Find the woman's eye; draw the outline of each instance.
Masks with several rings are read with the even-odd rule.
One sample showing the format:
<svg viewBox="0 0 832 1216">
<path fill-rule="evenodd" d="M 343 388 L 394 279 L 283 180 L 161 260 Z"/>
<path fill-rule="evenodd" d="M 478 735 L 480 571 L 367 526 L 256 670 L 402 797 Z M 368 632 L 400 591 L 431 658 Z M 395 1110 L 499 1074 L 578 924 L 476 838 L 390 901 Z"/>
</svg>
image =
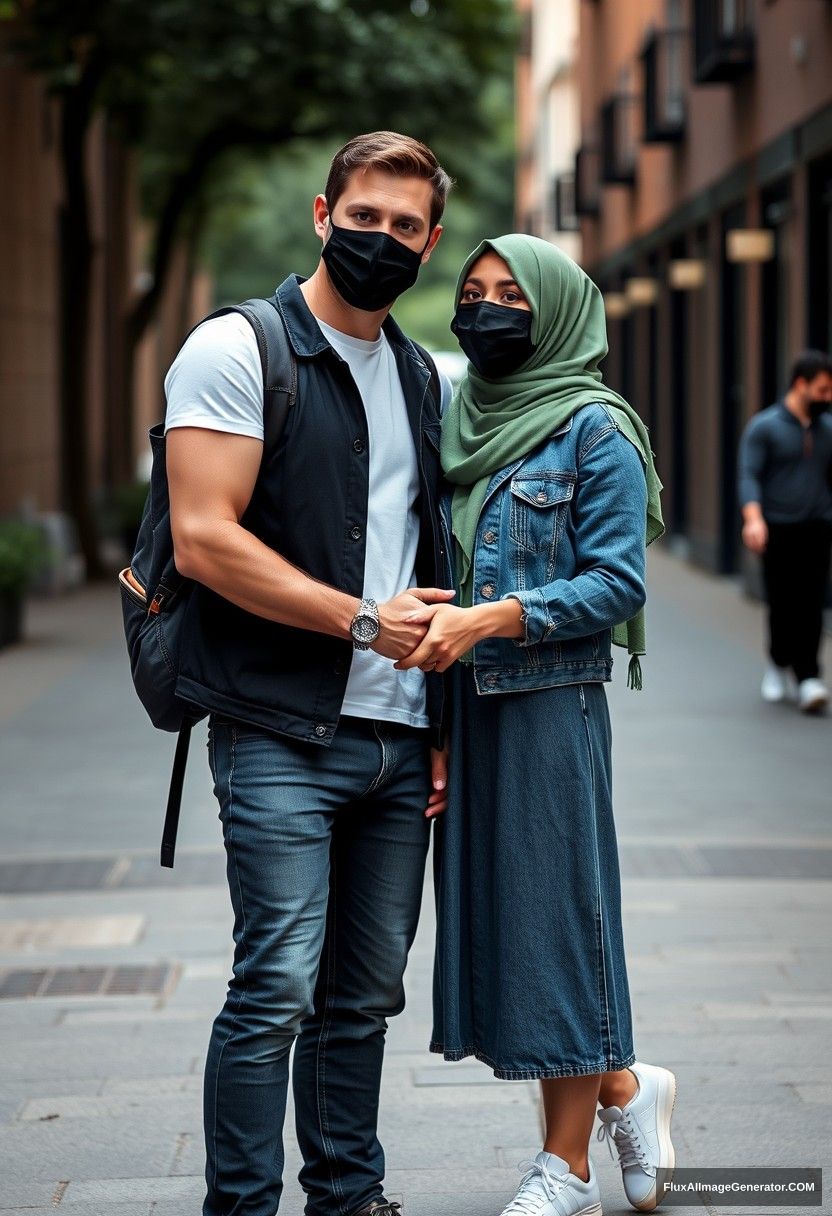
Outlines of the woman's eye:
<svg viewBox="0 0 832 1216">
<path fill-rule="evenodd" d="M 480 292 L 476 289 L 470 288 L 463 291 L 461 299 L 462 302 L 473 302 L 480 298 Z"/>
<path fill-rule="evenodd" d="M 521 302 L 522 297 L 518 293 L 510 292 L 506 292 L 503 297 L 506 303 L 512 304 L 514 303 Z"/>
</svg>

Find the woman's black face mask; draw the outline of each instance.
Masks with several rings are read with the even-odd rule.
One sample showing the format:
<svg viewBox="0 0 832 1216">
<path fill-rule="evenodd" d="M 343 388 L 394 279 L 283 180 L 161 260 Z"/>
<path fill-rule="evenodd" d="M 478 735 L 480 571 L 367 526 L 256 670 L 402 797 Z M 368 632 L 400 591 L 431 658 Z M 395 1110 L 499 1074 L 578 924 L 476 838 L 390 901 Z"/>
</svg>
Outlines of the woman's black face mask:
<svg viewBox="0 0 832 1216">
<path fill-rule="evenodd" d="M 463 303 L 459 305 L 450 327 L 467 357 L 481 375 L 492 379 L 508 375 L 522 365 L 533 353 L 534 345 L 531 339 L 532 313 L 526 310 L 483 301 L 474 303 Z"/>
</svg>

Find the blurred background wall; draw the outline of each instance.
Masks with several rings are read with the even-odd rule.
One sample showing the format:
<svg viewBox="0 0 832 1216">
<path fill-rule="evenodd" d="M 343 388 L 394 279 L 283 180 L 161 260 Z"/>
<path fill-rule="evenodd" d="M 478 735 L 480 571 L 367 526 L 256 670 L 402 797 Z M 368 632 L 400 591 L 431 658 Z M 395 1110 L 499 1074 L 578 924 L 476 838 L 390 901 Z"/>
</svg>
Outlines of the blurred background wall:
<svg viewBox="0 0 832 1216">
<path fill-rule="evenodd" d="M 665 489 L 665 514 L 672 539 L 698 564 L 717 572 L 734 573 L 744 564 L 739 539 L 735 467 L 739 433 L 749 416 L 785 391 L 789 363 L 805 345 L 831 350 L 830 271 L 832 267 L 832 4 L 825 0 L 577 0 L 561 4 L 522 3 L 526 29 L 517 73 L 520 128 L 517 222 L 570 248 L 580 227 L 580 258 L 606 294 L 610 349 L 604 373 L 648 421 Z M 545 105 L 546 84 L 568 79 L 580 125 L 576 137 L 567 106 L 554 128 Z M 563 26 L 578 21 L 576 71 L 571 72 Z M 578 146 L 571 164 L 564 165 L 564 151 L 574 139 Z"/>
</svg>

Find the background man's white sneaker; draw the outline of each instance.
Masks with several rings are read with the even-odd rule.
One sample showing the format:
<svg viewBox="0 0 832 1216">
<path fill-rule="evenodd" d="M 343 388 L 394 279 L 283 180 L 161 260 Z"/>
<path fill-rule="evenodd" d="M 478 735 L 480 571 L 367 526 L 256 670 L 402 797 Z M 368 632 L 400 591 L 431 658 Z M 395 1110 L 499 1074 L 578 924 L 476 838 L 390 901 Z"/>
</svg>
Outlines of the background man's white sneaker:
<svg viewBox="0 0 832 1216">
<path fill-rule="evenodd" d="M 540 1151 L 533 1161 L 523 1162 L 519 1168 L 526 1170 L 515 1197 L 502 1212 L 500 1216 L 602 1216 L 599 1186 L 590 1160 L 588 1171 L 589 1177 L 586 1182 L 570 1172 L 569 1164 L 557 1155 Z"/>
<path fill-rule="evenodd" d="M 829 690 L 821 680 L 816 678 L 809 678 L 800 682 L 798 689 L 798 700 L 801 711 L 808 713 L 817 712 L 826 708 L 829 701 Z"/>
<path fill-rule="evenodd" d="M 629 1067 L 639 1082 L 638 1093 L 622 1108 L 612 1106 L 599 1111 L 601 1126 L 598 1131 L 598 1141 L 606 1138 L 612 1155 L 613 1142 L 618 1152 L 625 1192 L 630 1205 L 640 1211 L 653 1211 L 658 1204 L 656 1170 L 663 1169 L 663 1181 L 670 1181 L 675 1163 L 675 1154 L 670 1136 L 670 1126 L 676 1090 L 674 1073 L 661 1067 L 635 1062 Z"/>
<path fill-rule="evenodd" d="M 780 667 L 770 661 L 765 671 L 761 687 L 761 693 L 763 700 L 769 703 L 776 703 L 796 698 L 797 692 L 796 682 L 790 669 Z"/>
</svg>

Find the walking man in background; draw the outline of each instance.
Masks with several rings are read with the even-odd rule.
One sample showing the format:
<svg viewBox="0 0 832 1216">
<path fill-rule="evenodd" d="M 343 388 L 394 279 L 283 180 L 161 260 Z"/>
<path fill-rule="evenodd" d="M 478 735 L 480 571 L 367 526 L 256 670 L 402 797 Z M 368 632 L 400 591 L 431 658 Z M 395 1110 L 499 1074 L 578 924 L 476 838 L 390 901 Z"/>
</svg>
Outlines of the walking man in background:
<svg viewBox="0 0 832 1216">
<path fill-rule="evenodd" d="M 820 678 L 819 653 L 823 623 L 823 606 L 829 572 L 832 541 L 832 416 L 827 412 L 832 398 L 832 359 L 823 352 L 805 351 L 793 365 L 789 388 L 783 400 L 761 411 L 749 422 L 741 439 L 739 463 L 739 490 L 743 519 L 743 543 L 753 552 L 762 555 L 764 582 L 769 607 L 770 661 L 762 683 L 762 696 L 768 703 L 796 697 L 803 712 L 823 711 L 829 700 L 829 691 Z"/>
<path fill-rule="evenodd" d="M 295 1108 L 307 1216 L 395 1216 L 383 1193 L 384 1155 L 376 1133 L 386 1020 L 404 1007 L 403 972 L 418 921 L 431 816 L 445 808 L 442 676 L 393 666 L 417 647 L 427 629 L 407 619 L 425 603 L 446 601 L 445 557 L 438 519 L 440 395 L 429 356 L 405 336 L 388 314 L 394 299 L 412 285 L 441 233 L 440 218 L 450 183 L 430 149 L 408 137 L 379 131 L 355 138 L 337 153 L 313 214 L 323 256 L 310 279 L 288 276 L 275 299 L 297 366 L 297 393 L 278 449 L 263 460 L 263 381 L 254 332 L 238 313 L 210 319 L 187 340 L 166 379 L 167 464 L 176 568 L 195 581 L 185 622 L 179 688 L 209 713 L 210 761 L 224 834 L 236 949 L 226 1002 L 214 1024 L 205 1073 L 206 1197 L 202 1216 L 275 1216 L 282 1189 L 284 1119 L 292 1045 Z"/>
</svg>

